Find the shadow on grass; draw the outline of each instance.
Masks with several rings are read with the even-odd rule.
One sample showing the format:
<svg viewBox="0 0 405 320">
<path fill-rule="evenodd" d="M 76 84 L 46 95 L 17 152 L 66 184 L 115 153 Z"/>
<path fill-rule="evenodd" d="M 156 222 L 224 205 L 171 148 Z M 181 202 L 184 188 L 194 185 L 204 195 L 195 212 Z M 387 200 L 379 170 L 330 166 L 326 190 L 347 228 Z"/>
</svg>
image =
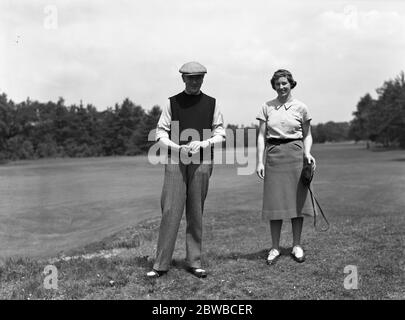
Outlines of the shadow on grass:
<svg viewBox="0 0 405 320">
<path fill-rule="evenodd" d="M 401 162 L 405 162 L 405 158 L 394 158 L 396 159 L 391 159 L 391 161 Z"/>
<path fill-rule="evenodd" d="M 171 277 L 178 272 L 179 272 L 177 276 L 173 277 L 178 277 L 185 272 L 191 274 L 189 266 L 187 262 L 183 259 L 172 259 L 169 269 L 168 268 L 169 275 L 173 275 Z M 152 270 L 153 266 L 153 261 L 149 260 L 148 261 L 146 265 L 145 264 L 141 266 L 144 270 L 144 274 L 146 275 L 146 272 Z M 144 280 L 150 280 L 145 277 Z"/>
</svg>

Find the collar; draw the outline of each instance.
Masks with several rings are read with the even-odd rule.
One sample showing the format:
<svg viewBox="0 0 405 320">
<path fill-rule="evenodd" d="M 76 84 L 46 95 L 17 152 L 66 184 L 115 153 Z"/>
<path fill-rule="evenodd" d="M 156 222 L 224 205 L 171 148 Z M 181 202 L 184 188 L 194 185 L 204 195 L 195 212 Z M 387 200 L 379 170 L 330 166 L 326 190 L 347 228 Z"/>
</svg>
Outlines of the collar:
<svg viewBox="0 0 405 320">
<path fill-rule="evenodd" d="M 200 89 L 199 93 L 195 94 L 190 94 L 185 91 L 187 90 L 183 90 L 183 93 L 187 95 L 188 96 L 198 96 L 202 94 L 202 92 Z"/>
<path fill-rule="evenodd" d="M 294 98 L 292 98 L 288 100 L 284 103 L 280 103 L 277 98 L 277 103 L 278 101 L 279 105 L 275 106 L 275 109 L 278 110 L 284 106 L 285 110 L 288 110 L 293 104 Z"/>
</svg>

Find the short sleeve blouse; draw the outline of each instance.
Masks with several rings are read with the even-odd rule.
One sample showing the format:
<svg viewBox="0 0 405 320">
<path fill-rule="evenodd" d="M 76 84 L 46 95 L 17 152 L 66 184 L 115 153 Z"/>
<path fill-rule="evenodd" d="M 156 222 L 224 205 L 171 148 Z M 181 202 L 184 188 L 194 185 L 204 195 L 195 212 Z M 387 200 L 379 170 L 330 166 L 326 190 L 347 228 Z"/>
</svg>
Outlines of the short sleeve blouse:
<svg viewBox="0 0 405 320">
<path fill-rule="evenodd" d="M 266 138 L 289 139 L 303 139 L 303 132 L 302 128 L 304 123 L 312 119 L 309 113 L 306 105 L 302 102 L 294 98 L 283 104 L 279 102 L 277 98 L 275 99 L 264 103 L 260 109 L 256 119 L 265 121 L 267 129 L 266 132 Z"/>
</svg>

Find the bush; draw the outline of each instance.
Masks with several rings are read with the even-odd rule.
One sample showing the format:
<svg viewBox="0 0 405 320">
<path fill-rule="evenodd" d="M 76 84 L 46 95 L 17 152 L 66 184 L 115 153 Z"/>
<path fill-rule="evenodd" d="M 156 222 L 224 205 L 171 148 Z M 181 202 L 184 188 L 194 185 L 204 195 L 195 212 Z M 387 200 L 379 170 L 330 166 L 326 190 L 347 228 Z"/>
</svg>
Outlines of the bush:
<svg viewBox="0 0 405 320">
<path fill-rule="evenodd" d="M 43 142 L 38 144 L 36 152 L 37 156 L 42 158 L 47 157 L 54 157 L 58 155 L 58 147 L 54 141 L 50 141 L 48 142 Z"/>
<path fill-rule="evenodd" d="M 7 162 L 8 157 L 6 153 L 2 152 L 0 152 L 0 164 L 8 163 Z"/>
<path fill-rule="evenodd" d="M 25 140 L 22 145 L 21 148 L 18 153 L 20 159 L 33 159 L 35 155 L 35 151 L 33 145 L 29 140 Z"/>
</svg>

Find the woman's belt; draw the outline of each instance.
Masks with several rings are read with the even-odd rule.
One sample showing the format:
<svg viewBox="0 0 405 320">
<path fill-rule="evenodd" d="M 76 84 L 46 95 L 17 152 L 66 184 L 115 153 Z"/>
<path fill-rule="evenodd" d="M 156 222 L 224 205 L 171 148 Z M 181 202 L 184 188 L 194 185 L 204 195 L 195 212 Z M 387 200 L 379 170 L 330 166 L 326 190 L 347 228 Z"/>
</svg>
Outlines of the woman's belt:
<svg viewBox="0 0 405 320">
<path fill-rule="evenodd" d="M 300 141 L 303 139 L 282 139 L 274 138 L 270 138 L 265 141 L 269 144 L 283 144 L 288 143 L 294 141 Z"/>
</svg>

